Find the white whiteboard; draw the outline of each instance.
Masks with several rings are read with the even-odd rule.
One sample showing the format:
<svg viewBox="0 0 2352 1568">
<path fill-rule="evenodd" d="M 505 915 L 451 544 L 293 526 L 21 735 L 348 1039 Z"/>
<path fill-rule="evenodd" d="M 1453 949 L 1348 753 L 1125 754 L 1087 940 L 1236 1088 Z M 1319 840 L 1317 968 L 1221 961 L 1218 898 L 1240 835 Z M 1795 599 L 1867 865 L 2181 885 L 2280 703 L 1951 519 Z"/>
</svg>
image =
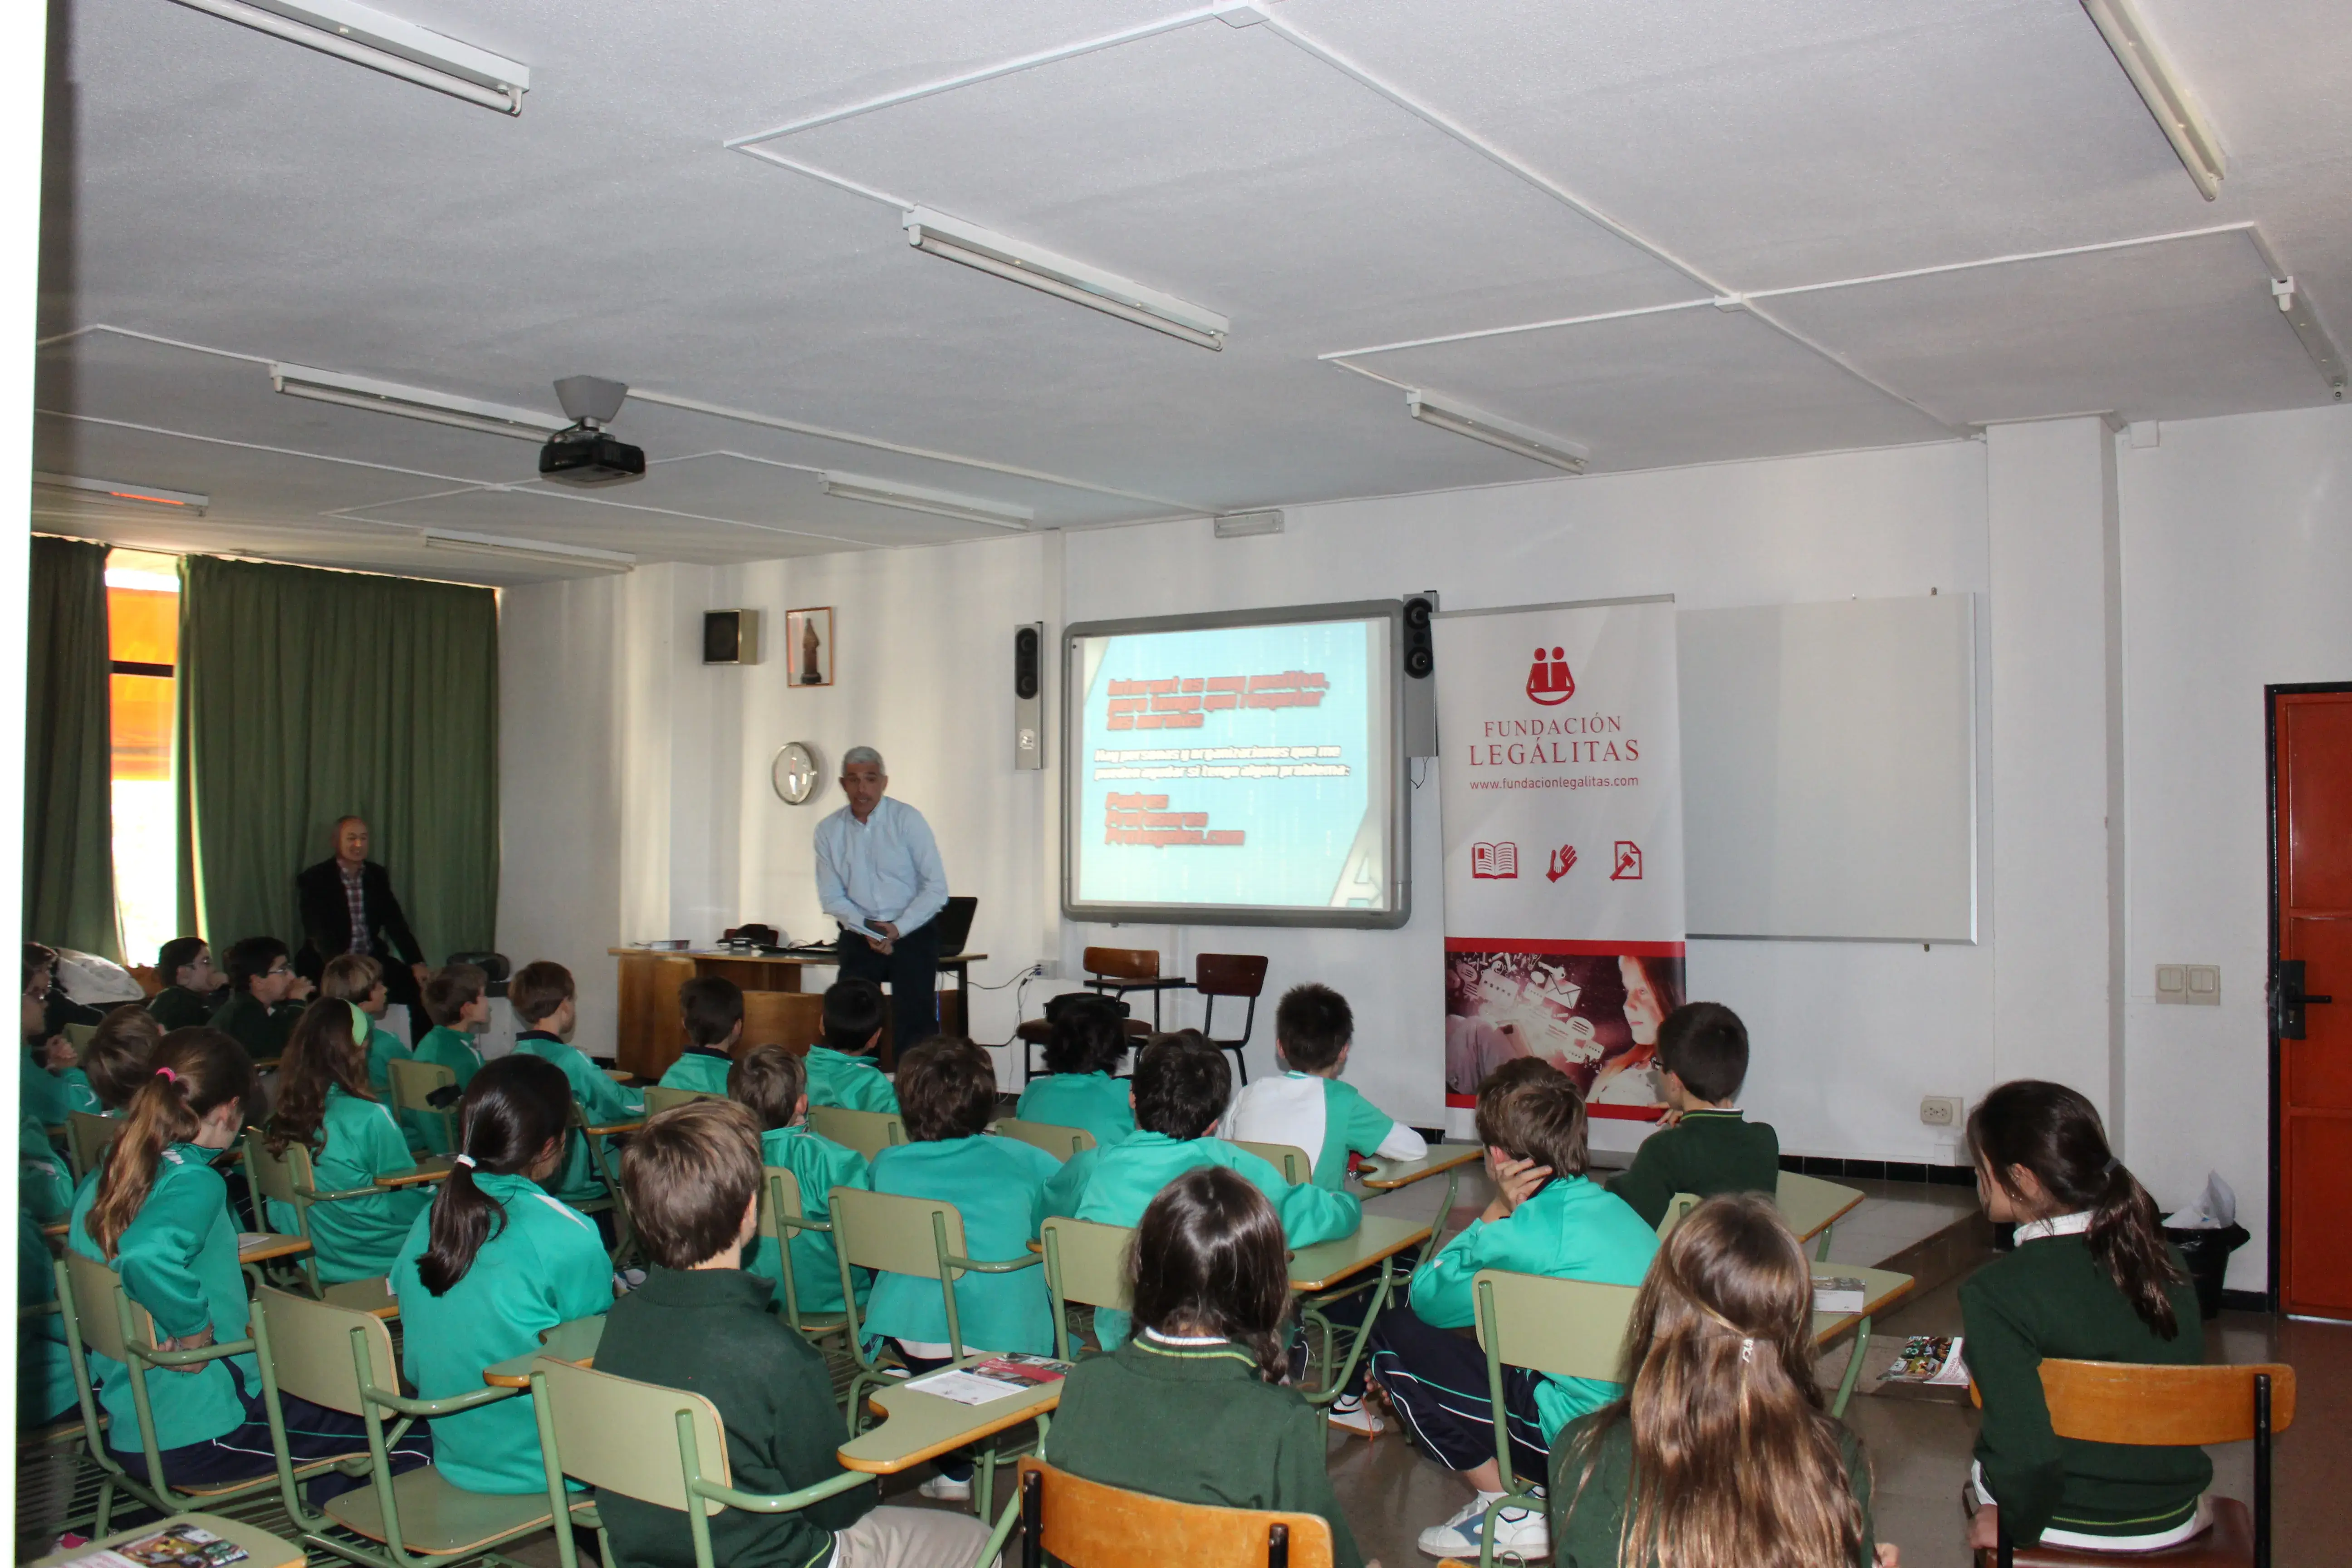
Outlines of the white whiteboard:
<svg viewBox="0 0 2352 1568">
<path fill-rule="evenodd" d="M 1687 921 L 1692 936 L 1973 942 L 1976 933 L 1976 690 L 1972 595 L 1685 611 L 1677 619 L 1685 796 Z"/>
</svg>

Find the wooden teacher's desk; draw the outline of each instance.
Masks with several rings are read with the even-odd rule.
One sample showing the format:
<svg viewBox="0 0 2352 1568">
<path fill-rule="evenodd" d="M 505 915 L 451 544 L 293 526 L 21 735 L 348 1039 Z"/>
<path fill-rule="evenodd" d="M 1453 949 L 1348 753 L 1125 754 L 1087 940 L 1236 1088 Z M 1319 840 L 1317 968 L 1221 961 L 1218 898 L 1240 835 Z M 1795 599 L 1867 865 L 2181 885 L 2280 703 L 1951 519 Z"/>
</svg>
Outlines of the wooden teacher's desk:
<svg viewBox="0 0 2352 1568">
<path fill-rule="evenodd" d="M 837 956 L 826 951 L 762 953 L 729 950 L 677 951 L 619 946 L 607 951 L 620 962 L 616 1064 L 646 1082 L 656 1081 L 686 1048 L 677 994 L 686 980 L 711 975 L 733 981 L 745 994 L 744 1041 L 749 1045 L 781 1044 L 801 1052 L 822 1040 L 822 985 L 804 991 L 802 972 L 807 968 L 835 969 Z M 968 1032 L 965 994 L 969 966 L 988 957 L 982 952 L 961 952 L 938 959 L 939 971 L 955 975 L 957 987 L 939 994 L 940 1023 L 942 1033 L 958 1036 Z M 880 1065 L 888 1071 L 895 1064 L 887 1022 Z"/>
</svg>

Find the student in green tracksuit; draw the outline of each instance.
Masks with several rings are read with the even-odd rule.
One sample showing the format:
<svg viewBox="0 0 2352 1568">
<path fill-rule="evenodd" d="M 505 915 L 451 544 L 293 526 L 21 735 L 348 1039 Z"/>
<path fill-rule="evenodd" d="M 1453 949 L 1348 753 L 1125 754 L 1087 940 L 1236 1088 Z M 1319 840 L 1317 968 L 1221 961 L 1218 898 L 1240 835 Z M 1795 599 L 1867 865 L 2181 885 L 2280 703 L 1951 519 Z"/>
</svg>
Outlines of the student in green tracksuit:
<svg viewBox="0 0 2352 1568">
<path fill-rule="evenodd" d="M 934 1038 L 900 1058 L 901 1111 L 909 1142 L 885 1148 L 869 1163 L 873 1191 L 950 1202 L 963 1219 L 965 1256 L 982 1261 L 1026 1261 L 1045 1214 L 1045 1184 L 1063 1166 L 1053 1155 L 1020 1141 L 986 1134 L 995 1115 L 997 1091 L 993 1062 L 982 1048 L 966 1039 Z M 1003 1273 L 963 1272 L 953 1283 L 962 1352 L 987 1351 L 1051 1354 L 1055 1348 L 1051 1303 L 1041 1267 Z M 897 1340 L 901 1359 L 919 1372 L 941 1364 L 954 1353 L 940 1286 L 935 1279 L 878 1271 L 860 1322 L 865 1331 Z M 971 1497 L 971 1463 L 961 1456 L 940 1460 L 938 1475 L 921 1484 L 923 1496 L 961 1501 Z"/>
<path fill-rule="evenodd" d="M 808 1100 L 803 1060 L 782 1046 L 754 1047 L 733 1068 L 727 1082 L 730 1097 L 749 1110 L 761 1127 L 763 1164 L 791 1171 L 798 1186 L 803 1216 L 821 1222 L 830 1221 L 830 1192 L 835 1187 L 867 1188 L 870 1184 L 868 1163 L 863 1154 L 831 1141 L 805 1126 Z M 840 1313 L 844 1301 L 838 1257 L 830 1233 L 803 1229 L 788 1233 L 794 1304 L 803 1315 Z M 741 1267 L 781 1285 L 782 1275 L 776 1238 L 756 1235 Z M 852 1272 L 861 1308 L 871 1291 L 872 1271 L 859 1268 Z"/>
<path fill-rule="evenodd" d="M 1098 1147 L 1120 1142 L 1136 1130 L 1129 1086 L 1114 1076 L 1129 1050 L 1124 1008 L 1108 997 L 1084 993 L 1058 1000 L 1051 1037 L 1045 1047 L 1046 1076 L 1029 1083 L 1019 1099 L 1016 1114 L 1021 1120 L 1083 1129 L 1093 1135 Z"/>
<path fill-rule="evenodd" d="M 1088 1480 L 1189 1503 L 1321 1515 L 1330 1526 L 1334 1568 L 1360 1568 L 1363 1560 L 1327 1473 L 1324 1420 L 1297 1389 L 1280 1385 L 1286 1361 L 1284 1331 L 1289 1302 L 1286 1237 L 1272 1206 L 1254 1184 L 1232 1171 L 1213 1164 L 1183 1172 L 1149 1203 L 1137 1230 L 1132 1291 L 1136 1333 L 1111 1354 L 1083 1360 L 1067 1377 L 1046 1443 L 1047 1461 Z"/>
<path fill-rule="evenodd" d="M 595 1226 L 587 1217 L 549 1195 L 542 1186 L 562 1160 L 572 1089 L 560 1069 L 537 1056 L 519 1053 L 485 1065 L 461 1100 L 458 1164 L 412 1226 L 390 1275 L 404 1325 L 404 1369 L 423 1399 L 480 1392 L 486 1367 L 537 1349 L 543 1331 L 562 1322 L 603 1314 L 613 1305 L 612 1268 Z M 478 1492 L 543 1495 L 546 1485 L 532 1401 L 524 1394 L 432 1421 L 439 1474 L 457 1487 Z"/>
<path fill-rule="evenodd" d="M 716 976 L 698 976 L 683 984 L 678 993 L 683 1022 L 688 1043 L 684 1052 L 663 1074 L 658 1086 L 725 1096 L 735 1051 L 741 1040 L 744 1018 L 742 992 L 733 982 Z"/>
<path fill-rule="evenodd" d="M 1344 997 L 1328 986 L 1310 983 L 1294 987 L 1281 998 L 1276 1019 L 1277 1054 L 1286 1072 L 1243 1088 L 1224 1121 L 1224 1135 L 1238 1141 L 1296 1146 L 1308 1154 L 1314 1184 L 1334 1193 L 1343 1190 L 1351 1154 L 1361 1153 L 1398 1162 L 1418 1161 L 1428 1154 L 1425 1141 L 1412 1129 L 1394 1121 L 1342 1079 L 1352 1040 L 1352 1011 Z"/>
<path fill-rule="evenodd" d="M 50 1028 L 47 1020 L 56 952 L 39 943 L 26 943 L 23 960 L 22 1029 L 24 1050 L 20 1055 L 20 1113 L 45 1128 L 64 1125 L 72 1100 L 58 1072 L 71 1066 L 77 1056 L 66 1036 Z"/>
<path fill-rule="evenodd" d="M 509 1000 L 527 1027 L 518 1037 L 515 1051 L 549 1060 L 563 1073 L 589 1126 L 604 1126 L 636 1121 L 644 1116 L 643 1096 L 627 1090 L 567 1040 L 577 1020 L 574 980 L 567 969 L 551 962 L 541 961 L 524 966 L 509 983 Z M 566 1141 L 564 1163 L 547 1182 L 551 1191 L 567 1202 L 586 1203 L 606 1196 L 608 1189 L 585 1134 L 575 1131 Z"/>
<path fill-rule="evenodd" d="M 366 1014 L 347 1002 L 321 998 L 307 1008 L 283 1058 L 268 1133 L 268 1146 L 274 1153 L 298 1142 L 310 1152 L 317 1191 L 367 1191 L 379 1175 L 413 1167 L 414 1156 L 391 1111 L 373 1096 L 364 1079 Z M 431 1203 L 428 1188 L 412 1187 L 310 1205 L 307 1220 L 319 1277 L 326 1284 L 387 1276 L 415 1219 Z M 300 1234 L 293 1205 L 272 1199 L 268 1202 L 269 1226 L 282 1234 Z"/>
<path fill-rule="evenodd" d="M 1223 1054 L 1192 1029 L 1152 1041 L 1138 1060 L 1132 1084 L 1139 1131 L 1117 1146 L 1081 1152 L 1065 1165 L 1049 1193 L 1050 1212 L 1126 1227 L 1137 1225 L 1154 1196 L 1173 1178 L 1190 1169 L 1213 1164 L 1234 1170 L 1255 1185 L 1273 1204 L 1293 1248 L 1353 1235 L 1361 1218 L 1359 1199 L 1308 1184 L 1292 1184 L 1269 1163 L 1213 1134 L 1230 1095 L 1232 1077 Z M 1129 1335 L 1128 1313 L 1098 1308 L 1094 1321 L 1102 1347 L 1113 1349 Z"/>
<path fill-rule="evenodd" d="M 2054 1435 L 2040 1377 L 2041 1362 L 2051 1358 L 2190 1365 L 2204 1359 L 2200 1311 L 2179 1250 L 2164 1240 L 2155 1203 L 2111 1152 L 2097 1110 L 2084 1095 L 2056 1083 L 2020 1079 L 1997 1087 L 1969 1114 L 1966 1134 L 1989 1218 L 2017 1223 L 2014 1250 L 1979 1269 L 1960 1286 L 1967 1363 L 1983 1400 L 1970 1492 L 1978 1505 L 1968 1536 L 1972 1546 L 1993 1548 L 1998 1530 L 2016 1542 L 2083 1551 L 2151 1552 L 2189 1539 L 2210 1527 L 2210 1460 L 2200 1447 L 2095 1445 Z"/>
<path fill-rule="evenodd" d="M 477 1040 L 489 1019 L 487 973 L 474 964 L 452 963 L 429 974 L 420 992 L 420 1004 L 433 1026 L 415 1045 L 414 1059 L 447 1068 L 453 1075 L 457 1089 L 462 1094 L 484 1062 Z M 431 1153 L 448 1154 L 452 1123 L 422 1111 L 410 1111 L 404 1117 L 404 1128 Z"/>
<path fill-rule="evenodd" d="M 109 1012 L 79 1053 L 76 1065 L 57 1075 L 66 1089 L 67 1110 L 106 1117 L 118 1115 L 152 1071 L 151 1060 L 163 1035 L 152 1015 L 135 1005 L 118 1005 Z"/>
<path fill-rule="evenodd" d="M 772 1310 L 772 1283 L 741 1269 L 740 1259 L 756 1231 L 762 1160 L 752 1120 L 740 1104 L 703 1100 L 677 1106 L 651 1118 L 624 1155 L 620 1180 L 652 1263 L 646 1283 L 615 1302 L 596 1352 L 597 1372 L 705 1395 L 716 1408 L 724 1427 L 727 1468 L 737 1489 L 774 1494 L 839 1480 L 840 1421 L 824 1357 Z M 788 1514 L 726 1509 L 709 1521 L 711 1557 L 730 1568 L 970 1568 L 990 1534 L 985 1521 L 940 1510 L 880 1506 L 870 1477 L 861 1483 Z M 617 1562 L 651 1568 L 689 1568 L 696 1559 L 688 1522 L 681 1511 L 606 1492 L 597 1501 Z"/>
<path fill-rule="evenodd" d="M 389 1002 L 381 963 L 370 955 L 345 953 L 327 962 L 319 983 L 319 997 L 344 1002 L 360 1010 L 369 1021 L 368 1036 L 363 1045 L 364 1081 L 374 1100 L 389 1105 L 392 1100 L 390 1071 L 393 1061 L 413 1058 L 411 1047 L 380 1025 Z M 415 1111 L 393 1112 L 409 1147 L 438 1153 L 447 1150 L 432 1148 L 440 1129 L 439 1118 Z"/>
<path fill-rule="evenodd" d="M 1733 1010 L 1716 1003 L 1697 1002 L 1678 1006 L 1657 1029 L 1657 1053 L 1669 1114 L 1664 1125 L 1643 1140 L 1630 1168 L 1607 1184 L 1654 1228 L 1663 1220 L 1675 1194 L 1687 1193 L 1703 1198 L 1724 1193 L 1776 1191 L 1779 1171 L 1778 1134 L 1769 1123 L 1748 1121 L 1735 1105 L 1748 1070 L 1749 1046 L 1745 1026 Z"/>
<path fill-rule="evenodd" d="M 1474 1324 L 1474 1276 L 1486 1268 L 1617 1285 L 1640 1285 L 1657 1247 L 1655 1231 L 1620 1199 L 1588 1179 L 1585 1105 L 1572 1079 L 1528 1058 L 1528 1068 L 1492 1073 L 1479 1093 L 1475 1123 L 1497 1194 L 1484 1213 L 1413 1276 L 1407 1310 L 1385 1311 L 1371 1329 L 1368 1373 L 1424 1448 L 1464 1477 L 1475 1494 L 1455 1515 L 1420 1533 L 1420 1550 L 1435 1557 L 1477 1555 L 1482 1521 L 1490 1507 L 1496 1509 L 1496 1552 L 1532 1559 L 1549 1552 L 1549 1523 L 1540 1510 L 1503 1505 L 1486 1357 L 1475 1341 L 1451 1331 Z M 1619 1396 L 1620 1384 L 1505 1367 L 1504 1394 L 1515 1472 L 1528 1477 L 1543 1475 L 1550 1443 L 1566 1423 Z"/>
<path fill-rule="evenodd" d="M 311 982 L 294 973 L 286 944 L 273 936 L 243 938 L 229 952 L 229 997 L 215 1014 L 210 1025 L 235 1038 L 256 1063 L 274 1063 L 282 1054 L 304 1003 L 312 991 Z"/>
<path fill-rule="evenodd" d="M 152 1073 L 130 1101 L 121 1135 L 103 1167 L 87 1174 L 75 1198 L 67 1245 L 113 1268 L 131 1301 L 152 1316 L 162 1350 L 193 1350 L 247 1337 L 248 1304 L 224 1180 L 210 1162 L 237 1138 L 252 1081 L 251 1062 L 238 1043 L 218 1030 L 175 1030 L 154 1055 Z M 165 1480 L 183 1488 L 267 1475 L 275 1464 L 257 1363 L 247 1352 L 198 1364 L 193 1373 L 150 1369 L 143 1377 Z M 281 1394 L 288 1439 L 297 1460 L 366 1452 L 362 1420 Z M 88 1362 L 110 1422 L 108 1439 L 112 1457 L 140 1479 L 148 1477 L 131 1380 L 125 1366 L 92 1351 Z M 396 1448 L 396 1468 L 406 1468 L 430 1454 L 430 1438 L 420 1426 Z M 112 1310 L 107 1302 L 76 1302 L 79 1311 Z"/>
<path fill-rule="evenodd" d="M 52 1256 L 31 1208 L 20 1207 L 17 1273 L 20 1314 L 17 1333 L 17 1420 L 19 1430 L 42 1427 L 76 1415 L 78 1394 L 60 1314 L 33 1310 L 57 1301 Z"/>
<path fill-rule="evenodd" d="M 888 1113 L 898 1113 L 900 1102 L 891 1083 L 876 1066 L 869 1054 L 878 1046 L 887 1012 L 879 987 L 866 979 L 854 978 L 837 981 L 824 995 L 824 1044 L 811 1048 L 804 1058 L 811 1105 Z M 901 1052 L 921 1042 L 898 1042 Z"/>
<path fill-rule="evenodd" d="M 1794 1235 L 1766 1197 L 1748 1193 L 1706 1201 L 1665 1241 L 1635 1301 L 1625 1343 L 1633 1375 L 1626 1395 L 1562 1428 L 1550 1448 L 1549 1505 L 1555 1568 L 1615 1568 L 1622 1563 L 1724 1563 L 1769 1561 L 1864 1568 L 1896 1554 L 1874 1541 L 1870 1468 L 1859 1440 L 1822 1407 L 1811 1333 L 1811 1269 Z"/>
<path fill-rule="evenodd" d="M 225 977 L 215 967 L 208 945 L 199 937 L 178 937 L 161 944 L 155 970 L 163 986 L 144 1004 L 162 1031 L 207 1025 L 224 998 Z"/>
</svg>

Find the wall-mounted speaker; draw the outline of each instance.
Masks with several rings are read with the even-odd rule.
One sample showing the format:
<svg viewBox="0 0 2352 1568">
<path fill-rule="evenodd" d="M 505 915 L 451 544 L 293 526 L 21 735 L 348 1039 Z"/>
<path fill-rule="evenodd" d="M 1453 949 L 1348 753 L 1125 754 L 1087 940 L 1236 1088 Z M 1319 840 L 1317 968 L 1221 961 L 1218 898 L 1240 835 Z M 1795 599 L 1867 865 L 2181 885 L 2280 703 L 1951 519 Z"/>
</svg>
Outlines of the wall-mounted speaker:
<svg viewBox="0 0 2352 1568">
<path fill-rule="evenodd" d="M 760 611 L 755 609 L 730 609 L 707 612 L 703 623 L 703 663 L 707 665 L 756 665 L 761 662 Z"/>
<path fill-rule="evenodd" d="M 1437 721 L 1433 679 L 1434 662 L 1433 619 L 1440 605 L 1436 591 L 1424 591 L 1403 598 L 1403 637 L 1401 660 L 1403 677 L 1405 755 L 1418 759 L 1437 755 Z"/>
<path fill-rule="evenodd" d="M 1043 737 L 1044 708 L 1044 623 L 1034 623 L 1017 627 L 1013 638 L 1014 752 L 1016 769 L 1038 770 L 1045 766 Z"/>
</svg>

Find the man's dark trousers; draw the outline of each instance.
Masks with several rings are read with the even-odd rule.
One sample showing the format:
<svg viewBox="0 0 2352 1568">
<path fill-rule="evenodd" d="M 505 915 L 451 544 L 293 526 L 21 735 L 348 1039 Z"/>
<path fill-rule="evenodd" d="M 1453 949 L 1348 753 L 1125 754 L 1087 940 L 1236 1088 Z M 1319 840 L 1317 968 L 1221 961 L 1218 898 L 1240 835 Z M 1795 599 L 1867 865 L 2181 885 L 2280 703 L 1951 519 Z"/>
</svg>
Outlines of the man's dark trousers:
<svg viewBox="0 0 2352 1568">
<path fill-rule="evenodd" d="M 889 953 L 877 953 L 865 938 L 845 929 L 839 936 L 840 975 L 888 983 L 892 1000 L 892 1062 L 938 1032 L 936 991 L 938 953 L 936 919 L 916 931 L 900 934 Z"/>
</svg>

